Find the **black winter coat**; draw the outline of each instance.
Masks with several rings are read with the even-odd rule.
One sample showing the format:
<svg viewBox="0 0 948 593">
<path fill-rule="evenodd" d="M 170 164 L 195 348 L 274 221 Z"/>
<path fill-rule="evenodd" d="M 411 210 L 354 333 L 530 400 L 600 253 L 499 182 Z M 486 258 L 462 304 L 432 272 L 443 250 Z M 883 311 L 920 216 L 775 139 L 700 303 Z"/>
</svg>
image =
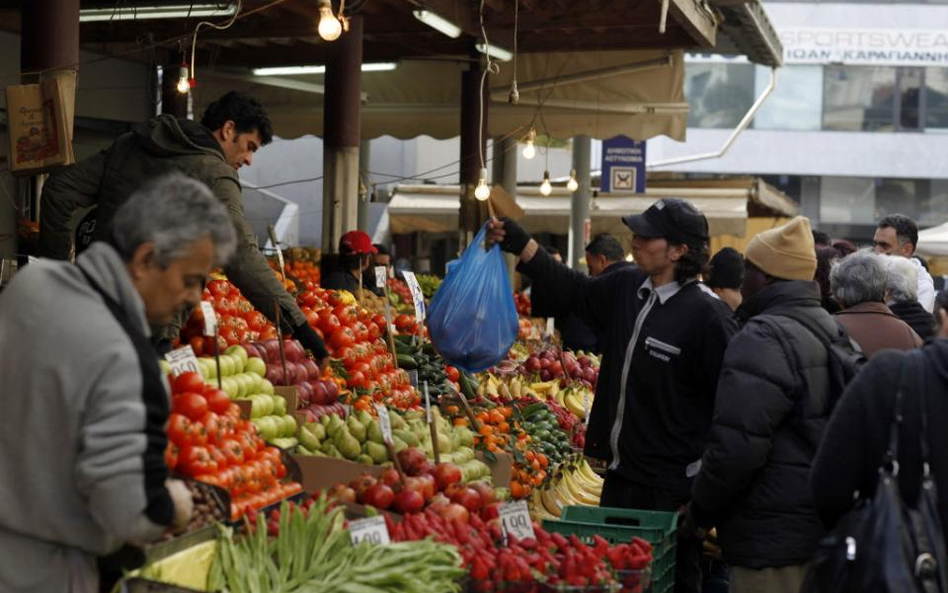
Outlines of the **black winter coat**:
<svg viewBox="0 0 948 593">
<path fill-rule="evenodd" d="M 773 314 L 791 308 L 835 332 L 836 323 L 821 306 L 817 283 L 806 281 L 783 281 L 770 286 L 746 301 L 739 311 L 748 321 L 740 333 L 733 339 L 726 353 L 718 386 L 713 425 L 700 471 L 693 485 L 692 511 L 697 522 L 704 526 L 716 525 L 725 560 L 733 565 L 755 569 L 800 564 L 810 560 L 825 530 L 812 506 L 808 484 L 809 469 L 830 414 L 830 381 L 827 350 L 806 327 L 787 317 Z"/>
<path fill-rule="evenodd" d="M 825 431 L 824 438 L 813 464 L 810 480 L 813 503 L 828 527 L 832 527 L 841 516 L 853 507 L 853 493 L 857 490 L 869 496 L 874 494 L 877 484 L 879 467 L 888 444 L 889 430 L 894 416 L 895 398 L 904 364 L 908 373 L 903 384 L 902 424 L 898 453 L 900 489 L 904 502 L 913 508 L 918 500 L 921 471 L 921 421 L 920 390 L 925 389 L 928 424 L 929 461 L 939 495 L 938 506 L 943 532 L 948 534 L 948 432 L 943 427 L 948 414 L 948 339 L 936 339 L 915 352 L 924 356 L 924 372 L 916 374 L 912 352 L 886 351 L 875 356 L 852 381 L 839 402 Z"/>
<path fill-rule="evenodd" d="M 654 304 L 640 326 L 626 386 L 620 385 L 626 349 L 634 333 L 636 321 L 646 302 L 637 294 L 648 276 L 634 267 L 625 267 L 593 279 L 554 261 L 541 249 L 531 260 L 517 268 L 534 279 L 532 303 L 534 315 L 545 316 L 575 313 L 597 333 L 604 353 L 587 431 L 585 453 L 592 457 L 613 462 L 613 444 L 620 457 L 616 471 L 630 481 L 688 496 L 693 475 L 688 466 L 695 466 L 703 453 L 713 411 L 715 389 L 726 345 L 738 329 L 731 311 L 724 303 L 700 289 L 697 282 L 689 282 L 662 304 Z"/>
<path fill-rule="evenodd" d="M 936 325 L 934 316 L 930 313 L 917 301 L 909 301 L 911 302 L 896 303 L 889 305 L 890 311 L 911 327 L 924 341 L 934 337 L 936 333 Z"/>
</svg>

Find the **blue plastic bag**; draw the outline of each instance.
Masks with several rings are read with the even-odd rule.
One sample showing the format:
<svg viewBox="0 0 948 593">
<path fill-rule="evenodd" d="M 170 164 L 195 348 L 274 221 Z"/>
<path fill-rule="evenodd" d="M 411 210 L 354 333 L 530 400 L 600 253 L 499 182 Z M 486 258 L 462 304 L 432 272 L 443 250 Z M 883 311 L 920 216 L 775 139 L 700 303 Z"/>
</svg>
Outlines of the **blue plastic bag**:
<svg viewBox="0 0 948 593">
<path fill-rule="evenodd" d="M 519 322 L 504 258 L 497 244 L 485 251 L 484 244 L 487 227 L 485 223 L 460 259 L 449 263 L 446 276 L 432 300 L 428 312 L 428 330 L 432 342 L 447 362 L 468 372 L 477 372 L 488 368 L 505 358 L 518 335 Z"/>
</svg>

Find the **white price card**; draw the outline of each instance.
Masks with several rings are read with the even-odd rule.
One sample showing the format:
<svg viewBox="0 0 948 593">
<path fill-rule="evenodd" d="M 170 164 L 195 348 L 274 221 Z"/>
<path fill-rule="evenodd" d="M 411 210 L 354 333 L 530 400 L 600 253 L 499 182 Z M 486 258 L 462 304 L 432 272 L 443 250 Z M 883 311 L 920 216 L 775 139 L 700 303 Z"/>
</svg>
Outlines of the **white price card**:
<svg viewBox="0 0 948 593">
<path fill-rule="evenodd" d="M 200 374 L 200 367 L 196 356 L 190 345 L 173 350 L 165 354 L 165 358 L 171 368 L 171 373 L 175 378 L 185 372 L 192 371 Z"/>
<path fill-rule="evenodd" d="M 546 320 L 546 335 L 551 339 L 554 335 L 555 331 L 555 319 L 552 317 L 547 317 Z"/>
<path fill-rule="evenodd" d="M 424 380 L 423 385 L 423 389 L 425 400 L 426 415 L 427 423 L 430 425 L 432 422 L 432 417 L 430 397 L 429 393 L 428 382 Z"/>
<path fill-rule="evenodd" d="M 387 275 L 386 270 L 386 266 L 377 266 L 374 268 L 375 274 L 376 284 L 377 288 L 384 289 L 386 284 L 386 279 Z"/>
<path fill-rule="evenodd" d="M 378 420 L 384 442 L 391 444 L 393 443 L 391 425 L 389 416 L 389 412 L 386 406 L 382 404 L 374 404 L 378 414 Z"/>
<path fill-rule="evenodd" d="M 534 532 L 526 501 L 520 501 L 502 504 L 499 509 L 499 514 L 502 530 L 505 536 L 512 535 L 519 541 L 527 538 L 531 538 L 535 539 L 535 532 Z"/>
<path fill-rule="evenodd" d="M 587 427 L 589 422 L 590 408 L 589 391 L 585 389 L 583 391 L 584 419 L 584 423 Z"/>
<path fill-rule="evenodd" d="M 415 310 L 415 316 L 418 323 L 422 324 L 425 317 L 425 303 L 423 294 L 414 273 L 413 272 L 405 271 L 403 275 L 408 286 L 411 294 Z"/>
<path fill-rule="evenodd" d="M 200 305 L 204 320 L 204 335 L 210 337 L 215 336 L 217 328 L 217 320 L 216 313 L 211 303 L 206 301 L 201 301 Z"/>
<path fill-rule="evenodd" d="M 383 516 L 377 516 L 356 520 L 349 522 L 350 542 L 355 546 L 365 541 L 375 545 L 385 545 L 390 543 L 390 537 L 385 520 Z"/>
</svg>

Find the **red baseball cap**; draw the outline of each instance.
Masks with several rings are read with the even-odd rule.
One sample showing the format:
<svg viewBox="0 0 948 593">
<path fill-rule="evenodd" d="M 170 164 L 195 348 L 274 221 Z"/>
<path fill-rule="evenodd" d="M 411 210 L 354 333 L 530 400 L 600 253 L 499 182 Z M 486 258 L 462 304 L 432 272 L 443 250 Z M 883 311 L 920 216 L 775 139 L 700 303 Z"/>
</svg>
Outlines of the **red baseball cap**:
<svg viewBox="0 0 948 593">
<path fill-rule="evenodd" d="M 340 238 L 339 252 L 344 255 L 378 253 L 377 248 L 373 245 L 370 237 L 364 232 L 360 230 L 354 230 L 346 233 Z"/>
</svg>

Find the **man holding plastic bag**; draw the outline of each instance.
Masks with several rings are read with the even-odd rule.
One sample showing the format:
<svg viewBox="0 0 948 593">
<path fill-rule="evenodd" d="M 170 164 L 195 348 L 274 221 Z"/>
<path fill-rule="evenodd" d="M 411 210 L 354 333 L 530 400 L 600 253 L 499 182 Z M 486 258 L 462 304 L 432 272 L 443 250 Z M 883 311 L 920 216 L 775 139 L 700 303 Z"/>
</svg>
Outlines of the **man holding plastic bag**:
<svg viewBox="0 0 948 593">
<path fill-rule="evenodd" d="M 632 250 L 637 266 L 593 279 L 553 261 L 517 223 L 507 219 L 491 220 L 489 240 L 500 243 L 503 250 L 520 256 L 519 270 L 535 282 L 533 313 L 542 316 L 576 314 L 601 336 L 603 360 L 587 432 L 585 454 L 609 462 L 601 500 L 601 506 L 677 512 L 689 499 L 692 479 L 697 474 L 713 412 L 716 386 L 726 345 L 738 329 L 728 306 L 700 288 L 695 279 L 708 260 L 708 227 L 706 218 L 689 201 L 666 197 L 641 214 L 625 216 L 622 220 L 634 233 Z M 679 540 L 676 552 L 676 593 L 688 593 L 700 591 L 700 541 L 690 536 Z"/>
</svg>

